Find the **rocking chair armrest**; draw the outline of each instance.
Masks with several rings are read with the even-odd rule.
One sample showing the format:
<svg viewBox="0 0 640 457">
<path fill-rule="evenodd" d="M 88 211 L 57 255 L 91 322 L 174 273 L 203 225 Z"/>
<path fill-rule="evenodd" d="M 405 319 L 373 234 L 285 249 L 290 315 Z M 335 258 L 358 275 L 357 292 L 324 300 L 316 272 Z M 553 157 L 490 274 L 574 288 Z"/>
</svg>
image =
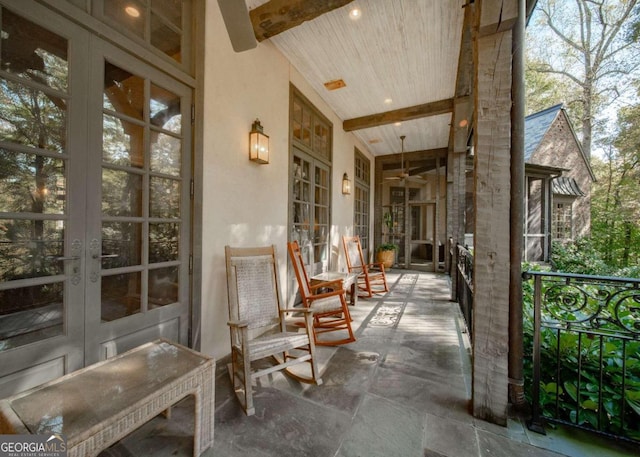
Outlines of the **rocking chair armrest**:
<svg viewBox="0 0 640 457">
<path fill-rule="evenodd" d="M 332 297 L 333 296 L 344 295 L 345 293 L 344 289 L 339 289 L 328 292 L 319 294 L 310 295 L 307 299 L 312 302 L 312 301 L 324 298 Z"/>
<path fill-rule="evenodd" d="M 320 288 L 341 288 L 342 286 L 342 279 L 336 279 L 334 280 L 321 282 L 313 285 L 310 285 L 310 290 L 314 291 Z"/>
<path fill-rule="evenodd" d="M 248 327 L 249 323 L 247 321 L 241 320 L 229 320 L 227 323 L 228 326 L 233 327 L 238 327 L 242 328 L 244 327 Z"/>
<path fill-rule="evenodd" d="M 310 309 L 305 307 L 302 307 L 298 308 L 284 308 L 280 309 L 280 313 L 293 312 L 307 313 L 311 313 L 313 311 Z"/>
<path fill-rule="evenodd" d="M 371 268 L 380 269 L 378 270 L 384 271 L 384 264 L 381 262 L 375 262 L 377 263 L 373 263 L 367 264 L 367 268 Z"/>
</svg>

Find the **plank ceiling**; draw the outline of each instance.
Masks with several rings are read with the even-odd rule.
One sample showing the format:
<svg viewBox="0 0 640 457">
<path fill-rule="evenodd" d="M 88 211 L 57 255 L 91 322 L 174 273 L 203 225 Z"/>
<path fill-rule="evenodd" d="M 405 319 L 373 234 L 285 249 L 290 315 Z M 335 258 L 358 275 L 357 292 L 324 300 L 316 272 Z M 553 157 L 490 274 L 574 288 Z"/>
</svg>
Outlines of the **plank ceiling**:
<svg viewBox="0 0 640 457">
<path fill-rule="evenodd" d="M 347 120 L 448 99 L 454 96 L 464 12 L 464 0 L 356 0 L 347 5 L 329 12 L 275 36 L 270 39 L 306 79 L 342 120 Z M 404 121 L 399 127 L 395 123 L 353 131 L 375 156 L 400 152 L 400 135 L 406 135 L 405 152 L 448 147 L 451 113 Z M 347 86 L 330 92 L 323 83 L 339 79 Z M 247 7 L 251 10 L 263 4 L 266 0 L 246 0 Z M 362 11 L 358 20 L 351 19 L 349 13 L 355 6 Z"/>
</svg>

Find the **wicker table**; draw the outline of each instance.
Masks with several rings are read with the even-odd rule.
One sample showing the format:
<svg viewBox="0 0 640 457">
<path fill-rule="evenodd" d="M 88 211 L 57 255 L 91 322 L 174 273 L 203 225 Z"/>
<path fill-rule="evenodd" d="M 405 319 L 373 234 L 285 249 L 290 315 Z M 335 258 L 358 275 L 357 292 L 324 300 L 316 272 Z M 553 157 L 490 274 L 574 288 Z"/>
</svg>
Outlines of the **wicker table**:
<svg viewBox="0 0 640 457">
<path fill-rule="evenodd" d="M 69 374 L 53 381 L 0 401 L 0 433 L 23 434 L 63 434 L 67 441 L 68 457 L 81 456 L 95 456 L 105 449 L 187 396 L 194 395 L 195 405 L 194 456 L 198 456 L 213 444 L 214 432 L 214 389 L 215 361 L 211 358 L 175 343 L 164 340 L 158 340 L 138 347 L 120 355 Z"/>
<path fill-rule="evenodd" d="M 358 273 L 337 272 L 324 272 L 311 277 L 309 282 L 314 286 L 323 282 L 329 282 L 338 280 L 342 281 L 342 287 L 350 296 L 350 305 L 355 306 L 357 302 L 357 279 L 359 275 Z"/>
</svg>

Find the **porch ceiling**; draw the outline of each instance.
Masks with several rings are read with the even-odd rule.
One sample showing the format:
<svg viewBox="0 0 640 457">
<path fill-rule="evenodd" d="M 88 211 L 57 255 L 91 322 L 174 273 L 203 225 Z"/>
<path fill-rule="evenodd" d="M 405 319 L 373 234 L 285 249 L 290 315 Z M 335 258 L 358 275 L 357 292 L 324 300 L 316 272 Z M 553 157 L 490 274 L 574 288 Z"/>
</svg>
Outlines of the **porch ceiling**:
<svg viewBox="0 0 640 457">
<path fill-rule="evenodd" d="M 406 135 L 405 152 L 447 147 L 450 135 L 451 114 L 455 92 L 462 33 L 465 0 L 355 0 L 269 38 L 289 60 L 343 121 L 345 130 L 351 130 L 365 143 L 372 154 L 381 155 L 400 152 L 400 135 Z M 250 11 L 266 3 L 277 4 L 280 13 L 295 6 L 304 9 L 315 2 L 272 0 L 245 0 Z M 324 83 L 342 79 L 347 86 L 332 91 L 327 89 Z M 349 13 L 355 6 L 361 10 L 361 17 L 356 20 L 351 19 Z"/>
</svg>

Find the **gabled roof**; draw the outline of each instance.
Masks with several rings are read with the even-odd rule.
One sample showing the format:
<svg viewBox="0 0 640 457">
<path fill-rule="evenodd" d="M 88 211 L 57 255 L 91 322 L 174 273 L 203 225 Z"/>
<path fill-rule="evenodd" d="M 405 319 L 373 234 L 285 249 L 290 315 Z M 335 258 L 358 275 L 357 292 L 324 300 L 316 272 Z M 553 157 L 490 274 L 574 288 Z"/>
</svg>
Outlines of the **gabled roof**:
<svg viewBox="0 0 640 457">
<path fill-rule="evenodd" d="M 525 163 L 529 163 L 533 155 L 538 148 L 546 133 L 564 109 L 564 104 L 560 103 L 549 108 L 530 115 L 525 118 L 524 159 Z M 565 111 L 564 115 L 568 123 L 571 132 L 576 142 L 579 151 L 590 175 L 592 181 L 596 180 L 595 176 L 591 167 L 590 161 L 586 156 L 582 148 L 582 145 L 577 136 L 570 120 Z"/>
<path fill-rule="evenodd" d="M 537 149 L 540 143 L 563 107 L 562 103 L 530 115 L 525 118 L 525 143 L 524 154 L 525 162 L 528 162 L 533 154 Z"/>
</svg>

